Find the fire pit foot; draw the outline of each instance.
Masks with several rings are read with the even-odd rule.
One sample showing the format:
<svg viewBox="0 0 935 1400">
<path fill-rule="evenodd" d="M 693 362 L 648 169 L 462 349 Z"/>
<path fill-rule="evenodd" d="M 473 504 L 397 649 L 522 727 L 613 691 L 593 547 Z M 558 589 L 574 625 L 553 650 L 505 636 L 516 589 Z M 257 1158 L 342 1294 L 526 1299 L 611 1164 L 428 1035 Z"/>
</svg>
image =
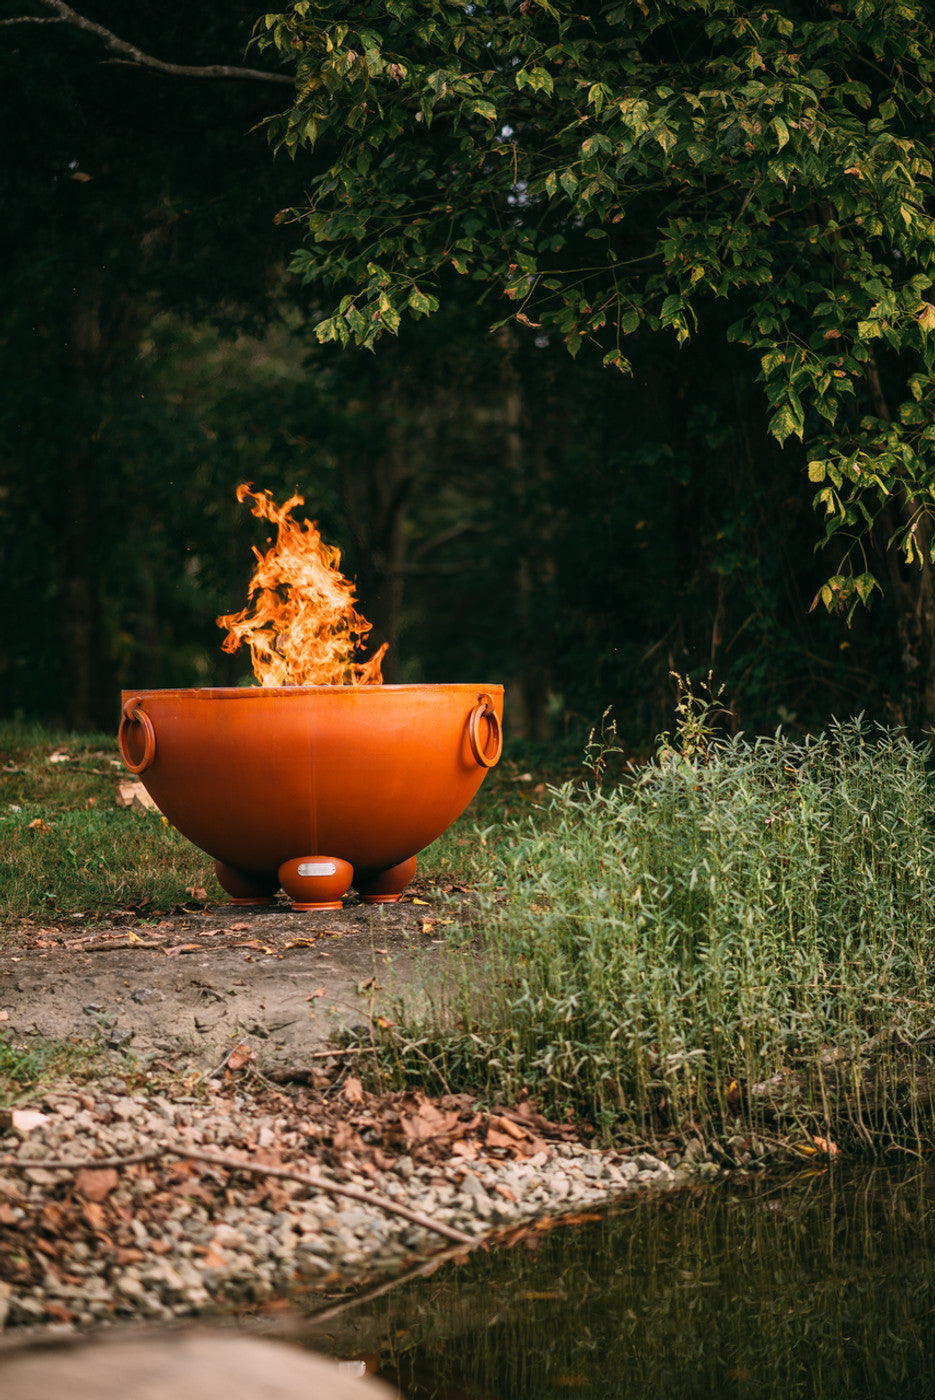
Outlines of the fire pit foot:
<svg viewBox="0 0 935 1400">
<path fill-rule="evenodd" d="M 279 887 L 278 875 L 248 872 L 229 866 L 218 860 L 215 863 L 215 870 L 219 883 L 231 897 L 230 903 L 235 906 L 246 905 L 268 905 L 273 903 L 274 896 Z"/>
<path fill-rule="evenodd" d="M 417 859 L 413 857 L 390 868 L 379 871 L 363 871 L 355 878 L 354 883 L 363 903 L 371 904 L 397 902 L 405 889 L 414 877 L 416 869 Z"/>
<path fill-rule="evenodd" d="M 342 908 L 342 897 L 350 887 L 354 874 L 352 864 L 339 858 L 319 855 L 313 855 L 290 860 L 279 867 L 278 878 L 282 887 L 291 900 L 293 910 L 338 909 Z"/>
</svg>

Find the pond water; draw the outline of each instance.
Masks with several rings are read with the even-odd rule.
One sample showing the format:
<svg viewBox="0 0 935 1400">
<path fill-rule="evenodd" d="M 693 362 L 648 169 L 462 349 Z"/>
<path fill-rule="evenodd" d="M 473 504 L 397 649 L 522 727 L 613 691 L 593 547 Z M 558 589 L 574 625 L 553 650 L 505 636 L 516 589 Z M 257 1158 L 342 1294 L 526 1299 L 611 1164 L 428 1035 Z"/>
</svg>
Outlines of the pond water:
<svg viewBox="0 0 935 1400">
<path fill-rule="evenodd" d="M 473 1254 L 306 1327 L 309 1346 L 366 1363 L 368 1370 L 396 1383 L 409 1400 L 613 1400 L 613 1396 L 666 1400 L 820 1397 L 824 1400 L 924 1400 L 935 1393 L 935 1172 L 879 1169 L 837 1169 L 732 1181 L 624 1203 L 572 1225 L 532 1231 L 511 1245 Z"/>
</svg>

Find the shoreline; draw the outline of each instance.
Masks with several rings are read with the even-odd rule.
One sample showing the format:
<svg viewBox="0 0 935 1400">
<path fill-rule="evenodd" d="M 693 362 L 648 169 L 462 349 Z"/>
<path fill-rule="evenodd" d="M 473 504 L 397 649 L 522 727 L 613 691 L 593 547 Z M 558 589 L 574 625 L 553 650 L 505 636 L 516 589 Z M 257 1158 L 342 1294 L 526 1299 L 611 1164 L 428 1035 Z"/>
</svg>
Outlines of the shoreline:
<svg viewBox="0 0 935 1400">
<path fill-rule="evenodd" d="M 478 1148 L 476 1133 L 450 1142 L 461 1151 L 425 1161 L 426 1136 L 388 1162 L 384 1149 L 341 1159 L 317 1146 L 308 1103 L 291 1112 L 284 1094 L 256 1098 L 238 1085 L 192 1098 L 82 1085 L 36 1093 L 37 1126 L 0 1137 L 0 1335 L 12 1342 L 43 1329 L 76 1336 L 115 1323 L 173 1323 L 224 1314 L 300 1294 L 305 1301 L 318 1290 L 392 1283 L 396 1275 L 499 1239 L 549 1218 L 606 1206 L 635 1191 L 667 1191 L 717 1173 L 717 1168 L 668 1161 L 650 1151 L 592 1149 L 562 1127 L 560 1140 L 547 1141 L 518 1127 L 512 1147 Z M 455 1247 L 435 1232 L 370 1204 L 338 1198 L 262 1171 L 296 1170 L 409 1207 L 471 1240 Z M 133 1156 L 173 1141 L 207 1153 L 241 1155 L 250 1175 L 208 1161 L 166 1156 L 116 1167 L 87 1167 L 88 1159 Z M 7 1164 L 67 1159 L 76 1163 L 67 1169 Z M 493 1123 L 511 1122 L 494 1114 L 474 1126 L 489 1134 Z M 434 1101 L 422 1099 L 429 1122 Z"/>
</svg>

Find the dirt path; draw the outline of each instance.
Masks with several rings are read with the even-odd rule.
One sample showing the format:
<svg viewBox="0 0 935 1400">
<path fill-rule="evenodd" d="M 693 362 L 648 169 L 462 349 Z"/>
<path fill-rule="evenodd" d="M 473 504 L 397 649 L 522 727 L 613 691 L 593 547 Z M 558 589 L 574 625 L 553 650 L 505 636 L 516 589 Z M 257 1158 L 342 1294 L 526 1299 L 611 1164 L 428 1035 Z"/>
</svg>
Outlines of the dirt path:
<svg viewBox="0 0 935 1400">
<path fill-rule="evenodd" d="M 350 905 L 339 911 L 293 912 L 287 902 L 270 907 L 224 907 L 167 918 L 154 925 L 137 922 L 62 929 L 21 928 L 4 954 L 0 983 L 0 1022 L 16 1036 L 87 1037 L 99 1030 L 106 1043 L 144 1057 L 187 1058 L 193 1066 L 205 1069 L 241 1042 L 256 1052 L 260 1067 L 294 1066 L 325 1045 L 336 1030 L 359 1025 L 401 995 L 408 1000 L 422 996 L 423 972 L 430 976 L 439 915 L 427 898 L 381 906 Z"/>
</svg>

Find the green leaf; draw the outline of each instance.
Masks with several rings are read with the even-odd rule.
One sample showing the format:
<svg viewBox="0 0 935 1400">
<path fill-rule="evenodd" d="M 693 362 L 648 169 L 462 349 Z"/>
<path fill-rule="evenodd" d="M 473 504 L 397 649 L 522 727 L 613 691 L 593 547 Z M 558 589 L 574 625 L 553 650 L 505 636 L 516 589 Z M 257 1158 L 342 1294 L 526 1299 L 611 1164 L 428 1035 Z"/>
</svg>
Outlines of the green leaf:
<svg viewBox="0 0 935 1400">
<path fill-rule="evenodd" d="M 785 402 L 773 415 L 769 424 L 769 431 L 778 440 L 780 444 L 784 443 L 789 436 L 794 434 L 801 438 L 802 430 L 789 404 Z"/>
<path fill-rule="evenodd" d="M 471 102 L 471 109 L 473 113 L 490 121 L 497 121 L 497 110 L 493 103 L 486 100 L 479 99 Z"/>
<path fill-rule="evenodd" d="M 683 308 L 683 300 L 681 296 L 677 294 L 671 294 L 665 298 L 660 311 L 660 317 L 663 324 L 668 324 L 679 316 Z"/>
<path fill-rule="evenodd" d="M 552 95 L 554 88 L 553 78 L 547 70 L 541 67 L 521 69 L 516 75 L 516 87 L 521 88 L 528 87 L 535 91 L 542 91 L 548 95 Z"/>
<path fill-rule="evenodd" d="M 409 296 L 407 305 L 418 315 L 427 315 L 437 310 L 439 305 L 437 298 L 422 292 L 414 286 Z"/>
<path fill-rule="evenodd" d="M 624 374 L 628 374 L 632 372 L 632 367 L 630 363 L 622 354 L 619 349 L 613 349 L 605 354 L 603 358 L 603 365 L 606 367 L 614 367 Z"/>
</svg>

